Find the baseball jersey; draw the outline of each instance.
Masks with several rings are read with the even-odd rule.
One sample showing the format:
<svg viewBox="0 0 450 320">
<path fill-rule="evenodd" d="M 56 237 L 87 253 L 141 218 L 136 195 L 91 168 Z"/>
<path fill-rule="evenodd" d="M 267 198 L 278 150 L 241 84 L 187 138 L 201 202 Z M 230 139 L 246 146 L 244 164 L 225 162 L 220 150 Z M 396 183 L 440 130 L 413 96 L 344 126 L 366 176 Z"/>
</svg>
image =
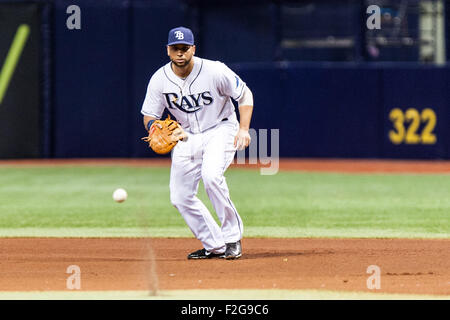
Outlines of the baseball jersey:
<svg viewBox="0 0 450 320">
<path fill-rule="evenodd" d="M 190 74 L 183 80 L 173 72 L 170 61 L 154 73 L 149 82 L 147 89 L 146 96 L 141 109 L 142 114 L 160 119 L 166 107 L 184 129 L 194 133 L 202 132 L 215 126 L 224 119 L 235 115 L 234 106 L 230 98 L 238 101 L 243 94 L 246 84 L 229 68 L 222 62 L 194 57 L 194 65 Z"/>
</svg>

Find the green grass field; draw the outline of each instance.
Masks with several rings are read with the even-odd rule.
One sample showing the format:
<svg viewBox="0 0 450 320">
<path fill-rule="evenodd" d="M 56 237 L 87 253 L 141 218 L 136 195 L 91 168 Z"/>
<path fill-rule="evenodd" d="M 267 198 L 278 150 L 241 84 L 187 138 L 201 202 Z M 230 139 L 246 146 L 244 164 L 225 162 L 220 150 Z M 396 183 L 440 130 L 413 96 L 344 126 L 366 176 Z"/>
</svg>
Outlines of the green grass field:
<svg viewBox="0 0 450 320">
<path fill-rule="evenodd" d="M 226 175 L 232 198 L 245 223 L 245 236 L 278 237 L 390 237 L 417 238 L 450 238 L 450 175 L 416 175 L 394 174 L 384 175 L 281 172 L 272 176 L 261 176 L 257 170 L 229 169 Z M 142 236 L 143 225 L 150 236 L 191 236 L 190 232 L 176 209 L 169 202 L 169 168 L 123 167 L 119 166 L 91 167 L 0 167 L 0 236 Z M 127 202 L 119 204 L 112 201 L 112 192 L 119 187 L 125 188 L 129 195 Z M 213 212 L 212 207 L 202 186 L 198 195 Z"/>
</svg>

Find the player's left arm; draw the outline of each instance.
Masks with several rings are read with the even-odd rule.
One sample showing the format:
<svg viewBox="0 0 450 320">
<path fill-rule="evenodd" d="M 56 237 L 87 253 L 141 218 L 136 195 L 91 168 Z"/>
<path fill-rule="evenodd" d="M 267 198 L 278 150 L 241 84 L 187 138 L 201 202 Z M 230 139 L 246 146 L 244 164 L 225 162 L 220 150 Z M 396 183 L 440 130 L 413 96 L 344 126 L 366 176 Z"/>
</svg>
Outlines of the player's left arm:
<svg viewBox="0 0 450 320">
<path fill-rule="evenodd" d="M 234 143 L 235 147 L 239 150 L 245 149 L 251 143 L 251 138 L 249 132 L 250 125 L 253 109 L 253 95 L 250 89 L 246 86 L 243 93 L 241 97 L 238 101 L 238 105 L 239 113 L 240 117 L 239 130 L 235 138 Z"/>
</svg>

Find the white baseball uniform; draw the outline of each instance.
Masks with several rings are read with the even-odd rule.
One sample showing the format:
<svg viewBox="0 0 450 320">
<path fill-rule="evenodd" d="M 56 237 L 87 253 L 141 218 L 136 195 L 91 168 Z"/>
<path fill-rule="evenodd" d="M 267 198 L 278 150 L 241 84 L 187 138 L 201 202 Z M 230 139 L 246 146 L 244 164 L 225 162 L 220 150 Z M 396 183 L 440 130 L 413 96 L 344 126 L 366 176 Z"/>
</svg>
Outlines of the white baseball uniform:
<svg viewBox="0 0 450 320">
<path fill-rule="evenodd" d="M 223 174 L 233 160 L 235 152 L 234 139 L 239 129 L 239 125 L 231 98 L 239 100 L 243 94 L 246 85 L 234 72 L 221 62 L 194 57 L 193 71 L 183 80 L 172 71 L 171 62 L 162 67 L 151 77 L 141 112 L 142 114 L 160 119 L 165 107 L 177 119 L 188 135 L 187 141 L 180 141 L 172 151 L 172 161 L 170 179 L 170 198 L 173 205 L 178 209 L 193 233 L 202 243 L 206 250 L 216 253 L 224 253 L 227 243 L 237 242 L 243 236 L 243 222 L 230 198 L 228 187 Z M 200 179 L 202 179 L 208 196 L 211 201 L 222 226 L 218 225 L 205 205 L 198 199 L 197 194 Z"/>
</svg>

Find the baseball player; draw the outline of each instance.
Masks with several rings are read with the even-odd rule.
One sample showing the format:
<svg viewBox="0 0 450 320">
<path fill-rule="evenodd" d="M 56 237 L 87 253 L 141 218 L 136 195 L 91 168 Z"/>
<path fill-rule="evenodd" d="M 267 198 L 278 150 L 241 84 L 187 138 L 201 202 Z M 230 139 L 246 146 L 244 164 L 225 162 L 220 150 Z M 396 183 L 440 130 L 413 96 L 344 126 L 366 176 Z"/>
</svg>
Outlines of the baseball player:
<svg viewBox="0 0 450 320">
<path fill-rule="evenodd" d="M 187 135 L 187 139 L 178 142 L 172 151 L 172 160 L 170 176 L 170 201 L 178 210 L 197 239 L 201 241 L 203 248 L 189 254 L 187 259 L 199 259 L 214 258 L 237 259 L 242 255 L 241 241 L 243 234 L 243 225 L 242 220 L 230 197 L 224 174 L 233 159 L 237 149 L 242 150 L 248 146 L 251 139 L 248 131 L 253 109 L 253 96 L 251 91 L 239 77 L 223 63 L 195 57 L 194 35 L 190 29 L 183 27 L 178 27 L 169 31 L 167 49 L 167 53 L 171 61 L 155 72 L 149 82 L 141 111 L 145 127 L 148 131 L 155 120 L 160 119 L 165 108 L 176 118 Z M 201 178 L 208 196 L 220 221 L 220 227 L 207 208 L 196 195 Z M 238 121 L 231 98 L 238 102 L 239 107 L 240 121 Z"/>
</svg>

